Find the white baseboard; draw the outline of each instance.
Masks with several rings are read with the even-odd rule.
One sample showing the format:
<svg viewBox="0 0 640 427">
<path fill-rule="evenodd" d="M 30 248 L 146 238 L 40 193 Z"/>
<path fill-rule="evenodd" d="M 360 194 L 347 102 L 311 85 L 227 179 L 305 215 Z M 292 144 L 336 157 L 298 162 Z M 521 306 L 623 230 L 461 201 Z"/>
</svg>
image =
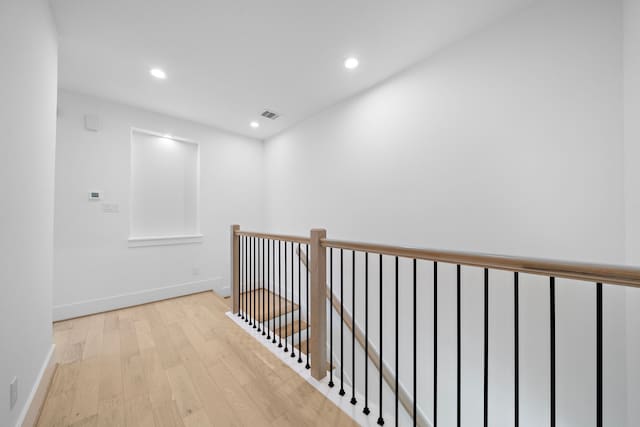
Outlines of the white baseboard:
<svg viewBox="0 0 640 427">
<path fill-rule="evenodd" d="M 16 427 L 31 427 L 35 425 L 45 399 L 55 368 L 54 358 L 55 348 L 55 344 L 52 344 L 28 397 L 17 421 Z"/>
<path fill-rule="evenodd" d="M 227 286 L 223 285 L 221 286 L 213 289 L 218 295 L 224 298 L 232 296 L 231 295 L 231 290 L 230 286 L 226 285 Z"/>
<path fill-rule="evenodd" d="M 133 306 L 175 297 L 211 290 L 220 286 L 221 277 L 185 283 L 124 294 L 116 295 L 108 297 L 82 301 L 74 303 L 55 306 L 53 308 L 53 321 L 57 321 L 103 312 Z"/>
</svg>

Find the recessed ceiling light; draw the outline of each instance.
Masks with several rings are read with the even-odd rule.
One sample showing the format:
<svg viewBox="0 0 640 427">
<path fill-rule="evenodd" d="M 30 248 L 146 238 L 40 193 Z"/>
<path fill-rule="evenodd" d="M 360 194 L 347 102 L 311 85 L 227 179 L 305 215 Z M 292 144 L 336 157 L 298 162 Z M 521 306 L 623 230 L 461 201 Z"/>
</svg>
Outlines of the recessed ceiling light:
<svg viewBox="0 0 640 427">
<path fill-rule="evenodd" d="M 160 79 L 166 79 L 167 76 L 164 70 L 158 68 L 154 68 L 150 70 L 150 74 L 154 77 Z"/>
<path fill-rule="evenodd" d="M 257 128 L 261 125 L 257 122 L 255 121 L 251 121 L 253 122 L 250 122 L 250 126 L 253 128 Z"/>
<path fill-rule="evenodd" d="M 358 59 L 354 57 L 350 57 L 346 59 L 344 63 L 345 68 L 346 68 L 350 70 L 354 69 L 358 67 L 359 63 Z"/>
</svg>

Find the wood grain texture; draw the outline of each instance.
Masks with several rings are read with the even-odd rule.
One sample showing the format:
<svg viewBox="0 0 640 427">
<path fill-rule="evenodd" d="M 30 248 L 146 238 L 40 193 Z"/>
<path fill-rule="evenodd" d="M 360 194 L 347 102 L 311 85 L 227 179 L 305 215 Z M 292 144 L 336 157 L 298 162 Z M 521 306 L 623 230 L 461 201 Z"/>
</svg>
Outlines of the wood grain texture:
<svg viewBox="0 0 640 427">
<path fill-rule="evenodd" d="M 452 264 L 524 273 L 582 281 L 640 288 L 640 268 L 631 266 L 607 264 L 601 264 L 560 260 L 469 252 L 387 245 L 371 243 L 335 240 L 331 240 L 324 238 L 321 242 L 322 247 L 348 250 L 408 258 L 442 262 Z"/>
<path fill-rule="evenodd" d="M 226 317 L 230 302 L 210 292 L 193 295 L 56 323 L 54 327 L 58 366 L 50 387 L 38 422 L 38 426 L 157 426 L 266 426 L 287 425 L 304 426 L 327 425 L 326 420 L 331 420 L 331 425 L 350 426 L 357 424 L 249 335 Z"/>
<path fill-rule="evenodd" d="M 230 235 L 230 258 L 232 261 L 230 264 L 231 272 L 230 270 L 231 286 L 231 294 L 232 304 L 231 302 L 232 313 L 236 314 L 239 310 L 240 286 L 239 287 L 240 281 L 239 271 L 240 263 L 240 236 L 235 233 L 239 231 L 240 226 L 236 224 L 231 226 Z"/>
<path fill-rule="evenodd" d="M 255 317 L 260 323 L 264 320 L 272 319 L 299 309 L 298 304 L 293 303 L 282 296 L 279 296 L 263 288 L 259 288 L 255 290 L 241 293 L 241 298 L 250 298 L 251 300 L 256 302 Z M 264 298 L 264 310 L 262 310 L 262 302 Z"/>
<path fill-rule="evenodd" d="M 241 231 L 237 230 L 234 234 L 238 236 L 245 236 L 287 242 L 291 242 L 305 244 L 310 244 L 310 238 L 308 237 L 288 235 L 278 234 L 263 233 L 259 232 L 245 231 Z"/>
<path fill-rule="evenodd" d="M 311 281 L 310 286 L 310 302 L 309 300 L 311 314 L 310 323 L 311 327 L 310 354 L 312 360 L 311 369 L 311 374 L 315 379 L 320 380 L 326 376 L 327 354 L 327 320 L 326 315 L 327 311 L 326 302 L 326 270 L 327 266 L 326 259 L 326 249 L 321 246 L 321 240 L 326 237 L 326 230 L 320 229 L 315 229 L 311 231 L 310 256 L 310 261 L 311 265 L 309 269 Z"/>
<path fill-rule="evenodd" d="M 510 271 L 590 282 L 635 287 L 640 289 L 640 268 L 624 265 L 604 264 L 503 255 L 401 246 L 329 239 L 322 237 L 319 244 L 324 248 L 333 248 L 378 254 L 442 262 L 461 265 Z M 313 243 L 313 238 L 243 231 L 234 231 L 233 235 L 253 236 L 261 238 L 308 244 Z"/>
</svg>

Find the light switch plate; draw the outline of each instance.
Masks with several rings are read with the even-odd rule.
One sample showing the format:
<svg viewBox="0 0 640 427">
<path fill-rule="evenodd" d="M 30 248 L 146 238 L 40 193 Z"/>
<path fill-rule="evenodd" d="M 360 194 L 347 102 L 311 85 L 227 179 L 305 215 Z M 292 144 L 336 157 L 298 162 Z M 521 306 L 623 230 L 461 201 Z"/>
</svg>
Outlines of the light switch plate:
<svg viewBox="0 0 640 427">
<path fill-rule="evenodd" d="M 103 203 L 102 206 L 102 212 L 105 213 L 119 213 L 119 205 L 114 203 Z"/>
</svg>

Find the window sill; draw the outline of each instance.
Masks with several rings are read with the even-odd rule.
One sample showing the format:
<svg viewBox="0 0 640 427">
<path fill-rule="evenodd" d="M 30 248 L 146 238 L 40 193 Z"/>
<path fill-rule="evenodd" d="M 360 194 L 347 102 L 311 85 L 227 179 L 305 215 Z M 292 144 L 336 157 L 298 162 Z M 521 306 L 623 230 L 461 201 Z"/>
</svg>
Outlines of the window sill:
<svg viewBox="0 0 640 427">
<path fill-rule="evenodd" d="M 204 236 L 201 234 L 195 234 L 191 235 L 158 236 L 133 237 L 129 237 L 128 241 L 128 245 L 130 248 L 135 247 L 163 246 L 172 245 L 198 244 L 202 243 Z"/>
</svg>

